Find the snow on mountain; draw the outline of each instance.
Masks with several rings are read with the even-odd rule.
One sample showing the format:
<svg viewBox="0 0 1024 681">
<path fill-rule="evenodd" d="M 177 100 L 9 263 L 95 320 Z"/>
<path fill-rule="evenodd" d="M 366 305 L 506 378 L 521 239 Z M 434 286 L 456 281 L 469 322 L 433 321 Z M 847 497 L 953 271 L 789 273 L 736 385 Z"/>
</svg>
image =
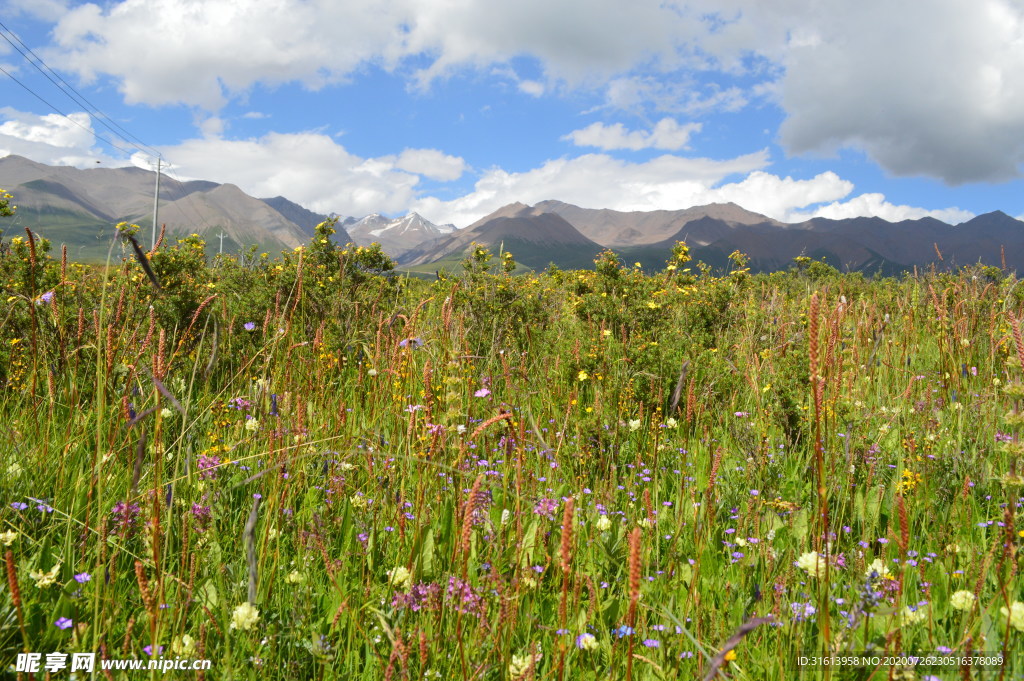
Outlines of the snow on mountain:
<svg viewBox="0 0 1024 681">
<path fill-rule="evenodd" d="M 454 225 L 436 225 L 414 212 L 405 216 L 393 219 L 377 214 L 368 215 L 348 227 L 348 231 L 355 243 L 365 246 L 375 242 L 380 244 L 384 251 L 394 257 L 425 242 L 450 234 L 455 231 Z"/>
</svg>

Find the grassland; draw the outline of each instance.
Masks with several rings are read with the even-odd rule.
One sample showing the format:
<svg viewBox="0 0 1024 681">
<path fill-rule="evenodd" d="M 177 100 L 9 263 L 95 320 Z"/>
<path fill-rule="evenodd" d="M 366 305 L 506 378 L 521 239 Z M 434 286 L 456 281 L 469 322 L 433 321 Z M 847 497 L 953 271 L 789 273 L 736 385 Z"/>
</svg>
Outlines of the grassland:
<svg viewBox="0 0 1024 681">
<path fill-rule="evenodd" d="M 334 244 L 326 224 L 307 248 L 276 259 L 209 258 L 202 240 L 191 238 L 148 254 L 148 274 L 126 247 L 107 269 L 64 264 L 28 238 L 6 243 L 0 261 L 5 308 L 0 317 L 0 534 L 7 576 L 0 598 L 0 664 L 7 669 L 18 652 L 89 652 L 104 658 L 209 658 L 208 679 L 605 679 L 982 678 L 978 670 L 959 665 L 800 666 L 801 656 L 910 653 L 1001 658 L 983 678 L 1024 678 L 1022 407 L 1021 287 L 1013 276 L 992 267 L 873 280 L 802 260 L 786 273 L 751 275 L 737 253 L 731 273 L 713 277 L 679 248 L 659 272 L 648 275 L 606 253 L 589 270 L 508 276 L 482 248 L 439 282 L 386 276 L 390 264 L 378 251 Z"/>
</svg>

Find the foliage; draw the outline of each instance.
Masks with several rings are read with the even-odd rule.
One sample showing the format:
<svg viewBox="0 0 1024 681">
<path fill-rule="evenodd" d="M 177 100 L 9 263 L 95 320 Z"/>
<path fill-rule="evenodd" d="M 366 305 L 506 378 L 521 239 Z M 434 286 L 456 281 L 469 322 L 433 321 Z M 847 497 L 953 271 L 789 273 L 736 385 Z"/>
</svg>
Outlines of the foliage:
<svg viewBox="0 0 1024 681">
<path fill-rule="evenodd" d="M 433 282 L 402 279 L 380 249 L 336 244 L 328 221 L 308 244 L 277 259 L 250 253 L 207 259 L 201 238 L 189 237 L 145 256 L 161 288 L 154 287 L 133 250 L 105 269 L 52 261 L 43 240 L 11 239 L 0 254 L 6 309 L 0 318 L 0 420 L 7 430 L 0 451 L 0 537 L 8 574 L 0 599 L 0 664 L 9 665 L 17 651 L 95 652 L 110 658 L 209 658 L 207 678 L 498 679 L 688 679 L 706 676 L 716 664 L 735 679 L 797 679 L 800 655 L 906 651 L 1002 656 L 1007 677 L 1024 673 L 1023 523 L 1024 383 L 1020 288 L 1013 275 L 974 269 L 875 281 L 798 261 L 789 272 L 751 274 L 738 253 L 731 272 L 716 278 L 679 243 L 663 271 L 649 275 L 606 251 L 592 269 L 513 277 L 514 258 L 474 246 L 459 275 Z M 772 617 L 727 652 L 733 632 L 754 616 Z M 917 665 L 918 678 L 962 670 Z"/>
</svg>

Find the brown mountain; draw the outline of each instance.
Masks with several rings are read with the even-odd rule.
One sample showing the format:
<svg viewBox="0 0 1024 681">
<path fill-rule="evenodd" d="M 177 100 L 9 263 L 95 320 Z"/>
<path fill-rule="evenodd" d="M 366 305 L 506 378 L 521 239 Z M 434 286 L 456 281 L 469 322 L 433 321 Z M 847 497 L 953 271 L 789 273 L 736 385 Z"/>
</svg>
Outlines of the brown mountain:
<svg viewBox="0 0 1024 681">
<path fill-rule="evenodd" d="M 523 214 L 515 209 L 502 209 L 473 224 L 446 237 L 429 242 L 407 252 L 400 257 L 399 263 L 408 267 L 436 263 L 448 264 L 463 259 L 474 242 L 487 246 L 494 252 L 504 250 L 512 253 L 517 262 L 534 269 L 542 269 L 553 263 L 564 268 L 583 268 L 592 266 L 594 257 L 602 250 L 602 246 L 589 239 L 562 217 L 551 213 L 537 215 Z"/>
<path fill-rule="evenodd" d="M 5 231 L 22 231 L 26 226 L 57 244 L 67 243 L 71 257 L 86 260 L 102 259 L 106 256 L 115 224 L 123 220 L 142 226 L 143 241 L 148 242 L 151 233 L 156 172 L 131 167 L 79 169 L 65 166 L 47 166 L 19 156 L 0 157 L 0 186 L 14 194 L 18 210 L 16 217 L 0 226 Z M 206 181 L 179 181 L 164 175 L 160 184 L 159 222 L 166 227 L 170 239 L 197 232 L 219 249 L 221 233 L 225 251 L 236 251 L 253 244 L 270 253 L 290 249 L 308 242 L 313 226 L 326 218 L 280 197 L 264 200 L 250 197 L 235 186 Z M 338 240 L 347 242 L 348 234 L 339 229 Z"/>
</svg>

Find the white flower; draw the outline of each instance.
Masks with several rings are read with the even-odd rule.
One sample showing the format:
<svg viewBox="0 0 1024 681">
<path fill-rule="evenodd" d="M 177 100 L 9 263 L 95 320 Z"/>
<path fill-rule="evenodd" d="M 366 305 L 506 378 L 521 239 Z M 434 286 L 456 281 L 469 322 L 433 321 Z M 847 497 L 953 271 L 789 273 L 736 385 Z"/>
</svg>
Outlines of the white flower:
<svg viewBox="0 0 1024 681">
<path fill-rule="evenodd" d="M 302 584 L 306 582 L 306 576 L 301 572 L 297 570 L 293 570 L 292 572 L 287 575 L 285 579 L 286 583 L 293 584 Z"/>
<path fill-rule="evenodd" d="M 173 413 L 170 409 L 165 407 L 161 410 L 160 414 L 163 419 L 167 419 L 171 417 Z"/>
<path fill-rule="evenodd" d="M 643 422 L 639 419 L 633 419 L 628 421 L 628 426 L 630 431 L 633 432 L 639 430 Z"/>
<path fill-rule="evenodd" d="M 578 636 L 576 640 L 576 644 L 579 649 L 585 651 L 592 651 L 598 649 L 599 645 L 597 638 L 593 634 L 587 633 L 583 633 Z"/>
<path fill-rule="evenodd" d="M 18 533 L 14 530 L 0 533 L 0 543 L 2 543 L 6 546 L 10 546 L 14 541 L 17 537 Z"/>
<path fill-rule="evenodd" d="M 602 514 L 595 523 L 595 528 L 599 531 L 604 532 L 610 530 L 612 526 L 612 522 L 610 518 L 606 515 Z"/>
<path fill-rule="evenodd" d="M 405 566 L 397 566 L 388 572 L 388 581 L 390 585 L 402 590 L 407 590 L 411 587 L 412 577 L 411 573 Z"/>
<path fill-rule="evenodd" d="M 458 434 L 465 434 L 467 430 L 466 426 L 461 424 L 455 427 Z"/>
<path fill-rule="evenodd" d="M 245 602 L 235 608 L 232 614 L 232 622 L 230 626 L 231 629 L 238 629 L 246 631 L 250 630 L 260 617 L 258 609 L 254 607 L 251 603 Z"/>
<path fill-rule="evenodd" d="M 510 520 L 512 516 L 512 512 L 508 509 L 503 509 L 501 515 L 500 521 L 501 525 L 506 525 Z"/>
<path fill-rule="evenodd" d="M 56 563 L 49 571 L 44 573 L 40 570 L 31 571 L 29 576 L 34 580 L 38 588 L 44 588 L 50 586 L 56 582 L 56 577 L 62 564 Z"/>
<path fill-rule="evenodd" d="M 868 567 L 865 573 L 865 577 L 870 577 L 874 572 L 877 576 L 877 578 L 882 579 L 890 577 L 890 571 L 887 566 L 883 563 L 881 559 L 876 558 Z"/>
<path fill-rule="evenodd" d="M 801 554 L 796 563 L 797 567 L 803 570 L 811 577 L 824 577 L 827 567 L 825 559 L 816 552 L 812 551 Z"/>
<path fill-rule="evenodd" d="M 195 651 L 196 645 L 194 638 L 187 634 L 182 635 L 174 638 L 171 645 L 171 651 L 174 655 L 182 657 L 191 657 Z"/>
<path fill-rule="evenodd" d="M 676 428 L 678 424 L 677 420 L 675 418 L 669 417 L 665 423 L 666 428 L 671 429 Z"/>
<path fill-rule="evenodd" d="M 374 377 L 378 375 L 378 373 L 376 369 L 371 368 L 367 371 L 367 375 L 371 377 Z"/>
<path fill-rule="evenodd" d="M 900 618 L 900 622 L 901 626 L 920 623 L 926 619 L 927 615 L 923 607 L 913 608 L 910 606 L 906 606 L 902 612 Z"/>
<path fill-rule="evenodd" d="M 250 432 L 254 432 L 258 430 L 260 426 L 258 419 L 254 418 L 251 418 L 245 421 L 245 430 Z"/>
<path fill-rule="evenodd" d="M 1000 612 L 1007 620 L 1010 626 L 1020 632 L 1024 632 L 1024 603 L 1015 600 L 1008 609 L 1006 606 L 1000 607 Z"/>
<path fill-rule="evenodd" d="M 526 672 L 535 666 L 542 656 L 539 652 L 534 654 L 518 655 L 512 655 L 512 660 L 508 668 L 510 678 L 514 680 L 524 676 Z"/>
<path fill-rule="evenodd" d="M 954 609 L 962 611 L 968 611 L 973 609 L 976 598 L 972 592 L 965 590 L 961 590 L 954 593 L 950 598 L 950 604 Z"/>
<path fill-rule="evenodd" d="M 365 496 L 356 494 L 351 496 L 350 496 L 349 500 L 352 507 L 358 510 L 365 510 L 368 506 L 368 502 Z"/>
</svg>

